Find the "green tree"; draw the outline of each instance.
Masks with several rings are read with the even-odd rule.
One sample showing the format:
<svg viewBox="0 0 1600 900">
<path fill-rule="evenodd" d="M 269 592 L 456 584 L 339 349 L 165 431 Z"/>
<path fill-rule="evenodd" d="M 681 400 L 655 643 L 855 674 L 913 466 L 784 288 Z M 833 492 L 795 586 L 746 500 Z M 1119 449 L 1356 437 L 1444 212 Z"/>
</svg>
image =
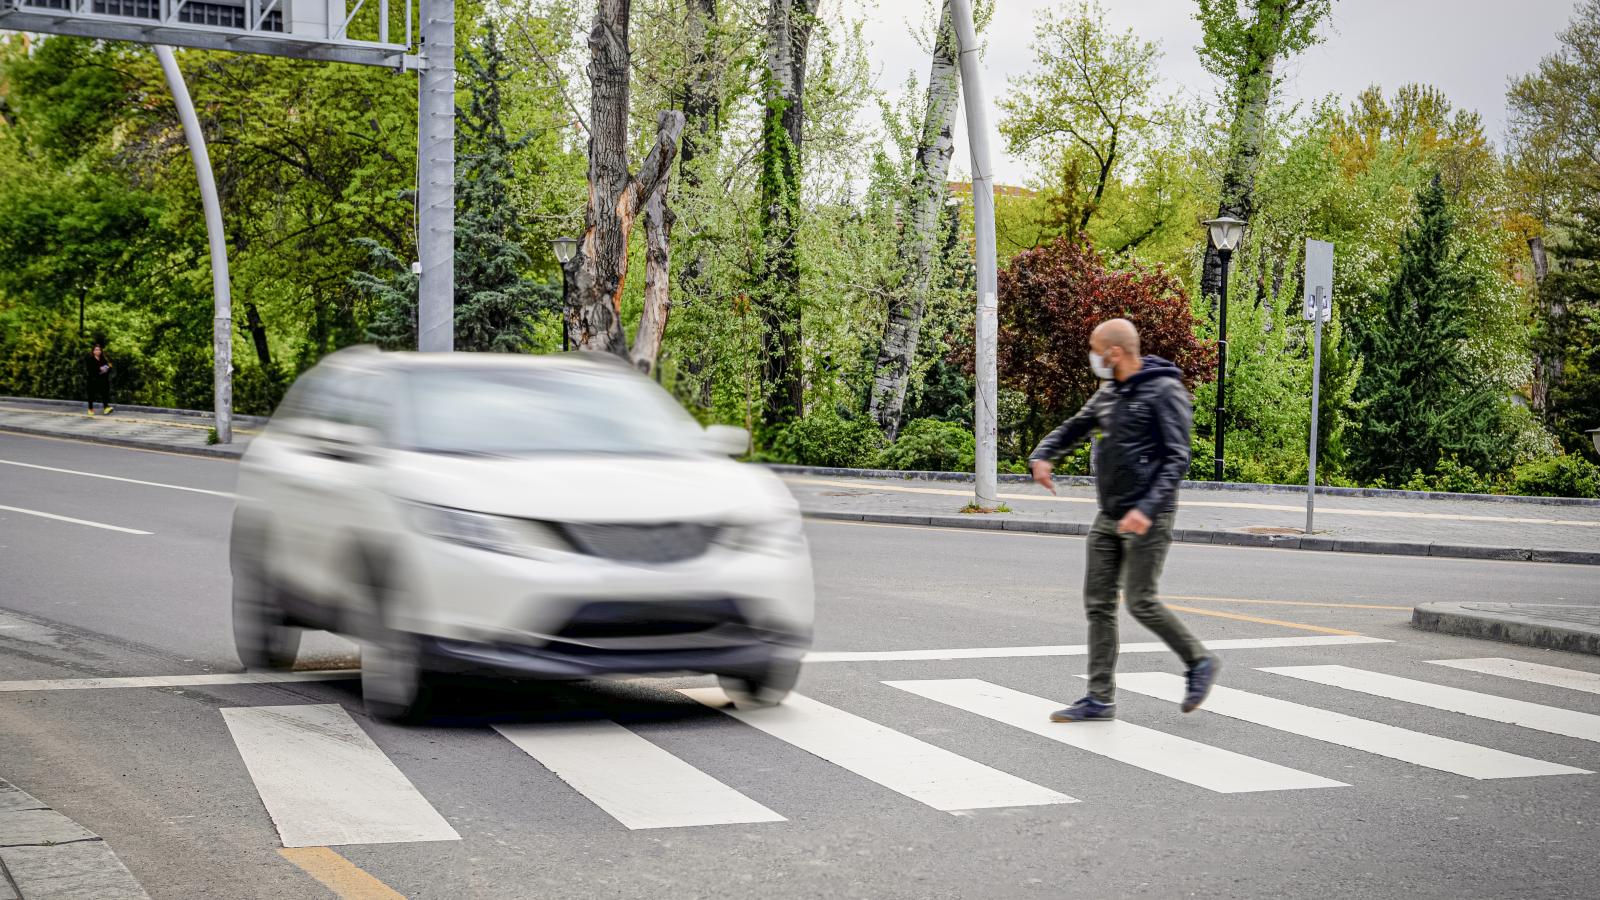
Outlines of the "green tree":
<svg viewBox="0 0 1600 900">
<path fill-rule="evenodd" d="M 1560 332 L 1547 332 L 1542 338 L 1557 348 L 1562 364 L 1559 376 L 1551 386 L 1549 419 L 1559 441 L 1567 451 L 1600 460 L 1586 430 L 1600 427 L 1600 182 L 1596 182 L 1588 198 L 1568 222 L 1565 238 L 1553 247 L 1560 263 L 1540 287 L 1545 309 L 1561 309 Z"/>
<path fill-rule="evenodd" d="M 1453 236 L 1457 226 L 1438 175 L 1419 193 L 1416 221 L 1401 242 L 1399 268 L 1380 298 L 1365 332 L 1360 336 L 1364 365 L 1356 385 L 1356 400 L 1364 406 L 1363 425 L 1354 438 L 1351 459 L 1357 472 L 1369 479 L 1402 480 L 1416 471 L 1429 472 L 1447 455 L 1477 469 L 1494 469 L 1504 457 L 1500 444 L 1504 433 L 1499 420 L 1503 399 L 1487 388 L 1472 367 L 1461 365 L 1470 332 L 1468 318 L 1470 297 L 1481 289 L 1465 269 Z"/>
</svg>

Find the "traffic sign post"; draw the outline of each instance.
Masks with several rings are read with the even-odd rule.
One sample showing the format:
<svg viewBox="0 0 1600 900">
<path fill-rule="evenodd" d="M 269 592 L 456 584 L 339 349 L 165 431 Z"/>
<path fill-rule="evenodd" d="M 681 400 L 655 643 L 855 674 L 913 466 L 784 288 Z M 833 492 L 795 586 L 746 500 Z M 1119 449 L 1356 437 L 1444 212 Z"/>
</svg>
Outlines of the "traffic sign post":
<svg viewBox="0 0 1600 900">
<path fill-rule="evenodd" d="M 1308 239 L 1306 243 L 1304 317 L 1313 323 L 1313 363 L 1312 400 L 1308 460 L 1308 477 L 1305 534 L 1313 532 L 1320 397 L 1320 366 L 1323 323 L 1331 319 L 1332 280 L 1333 272 L 1333 245 L 1329 242 Z"/>
</svg>

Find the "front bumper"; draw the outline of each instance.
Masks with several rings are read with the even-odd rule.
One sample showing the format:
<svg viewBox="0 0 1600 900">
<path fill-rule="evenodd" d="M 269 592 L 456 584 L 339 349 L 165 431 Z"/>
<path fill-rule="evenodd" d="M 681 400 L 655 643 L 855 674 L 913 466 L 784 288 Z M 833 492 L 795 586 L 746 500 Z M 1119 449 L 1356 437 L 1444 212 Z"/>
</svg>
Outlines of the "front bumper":
<svg viewBox="0 0 1600 900">
<path fill-rule="evenodd" d="M 542 647 L 480 643 L 434 638 L 422 638 L 422 651 L 431 670 L 453 674 L 562 680 L 621 674 L 674 674 L 681 673 L 755 676 L 768 670 L 774 662 L 786 660 L 798 661 L 805 649 L 789 644 L 765 641 L 717 646 L 646 650 L 596 650 L 582 646 L 555 642 Z"/>
</svg>

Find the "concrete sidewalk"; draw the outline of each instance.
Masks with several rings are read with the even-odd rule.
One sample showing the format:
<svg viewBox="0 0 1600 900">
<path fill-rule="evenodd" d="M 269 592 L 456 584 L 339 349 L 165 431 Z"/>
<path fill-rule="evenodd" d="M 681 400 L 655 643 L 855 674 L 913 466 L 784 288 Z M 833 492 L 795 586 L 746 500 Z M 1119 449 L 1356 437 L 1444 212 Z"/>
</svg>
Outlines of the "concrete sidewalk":
<svg viewBox="0 0 1600 900">
<path fill-rule="evenodd" d="M 117 405 L 111 415 L 87 416 L 82 402 L 0 397 L 0 430 L 49 437 L 60 437 L 135 448 L 165 450 L 212 457 L 238 458 L 267 419 L 253 416 L 234 416 L 232 444 L 208 444 L 207 439 L 213 423 L 209 414 L 192 411 Z"/>
<path fill-rule="evenodd" d="M 1429 499 L 1424 495 L 1393 492 L 1381 497 L 1317 497 L 1315 533 L 1304 535 L 1304 495 L 1237 486 L 1232 490 L 1182 490 L 1175 533 L 1175 541 L 1296 549 L 1486 559 L 1524 560 L 1600 565 L 1600 503 L 1565 504 L 1497 498 L 1494 502 L 1470 499 Z M 826 477 L 791 469 L 779 471 L 809 516 L 874 522 L 1067 534 L 1085 534 L 1097 511 L 1093 486 L 1059 483 L 1056 497 L 1032 483 L 1002 483 L 999 494 L 1010 513 L 964 514 L 959 511 L 973 498 L 971 484 L 898 478 Z"/>
<path fill-rule="evenodd" d="M 109 846 L 97 835 L 0 778 L 0 900 L 148 900 L 148 896 Z"/>
</svg>

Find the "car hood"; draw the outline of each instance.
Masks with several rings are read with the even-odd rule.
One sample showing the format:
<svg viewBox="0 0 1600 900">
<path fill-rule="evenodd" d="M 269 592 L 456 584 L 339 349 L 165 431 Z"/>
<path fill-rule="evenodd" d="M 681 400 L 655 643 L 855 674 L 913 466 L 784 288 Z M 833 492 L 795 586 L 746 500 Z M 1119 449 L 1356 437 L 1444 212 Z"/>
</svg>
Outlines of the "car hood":
<svg viewBox="0 0 1600 900">
<path fill-rule="evenodd" d="M 563 456 L 557 455 L 517 458 L 467 457 L 404 452 L 394 459 L 387 491 L 401 499 L 506 516 L 574 522 L 750 521 L 797 513 L 799 507 L 781 480 L 763 468 L 714 457 Z"/>
</svg>

